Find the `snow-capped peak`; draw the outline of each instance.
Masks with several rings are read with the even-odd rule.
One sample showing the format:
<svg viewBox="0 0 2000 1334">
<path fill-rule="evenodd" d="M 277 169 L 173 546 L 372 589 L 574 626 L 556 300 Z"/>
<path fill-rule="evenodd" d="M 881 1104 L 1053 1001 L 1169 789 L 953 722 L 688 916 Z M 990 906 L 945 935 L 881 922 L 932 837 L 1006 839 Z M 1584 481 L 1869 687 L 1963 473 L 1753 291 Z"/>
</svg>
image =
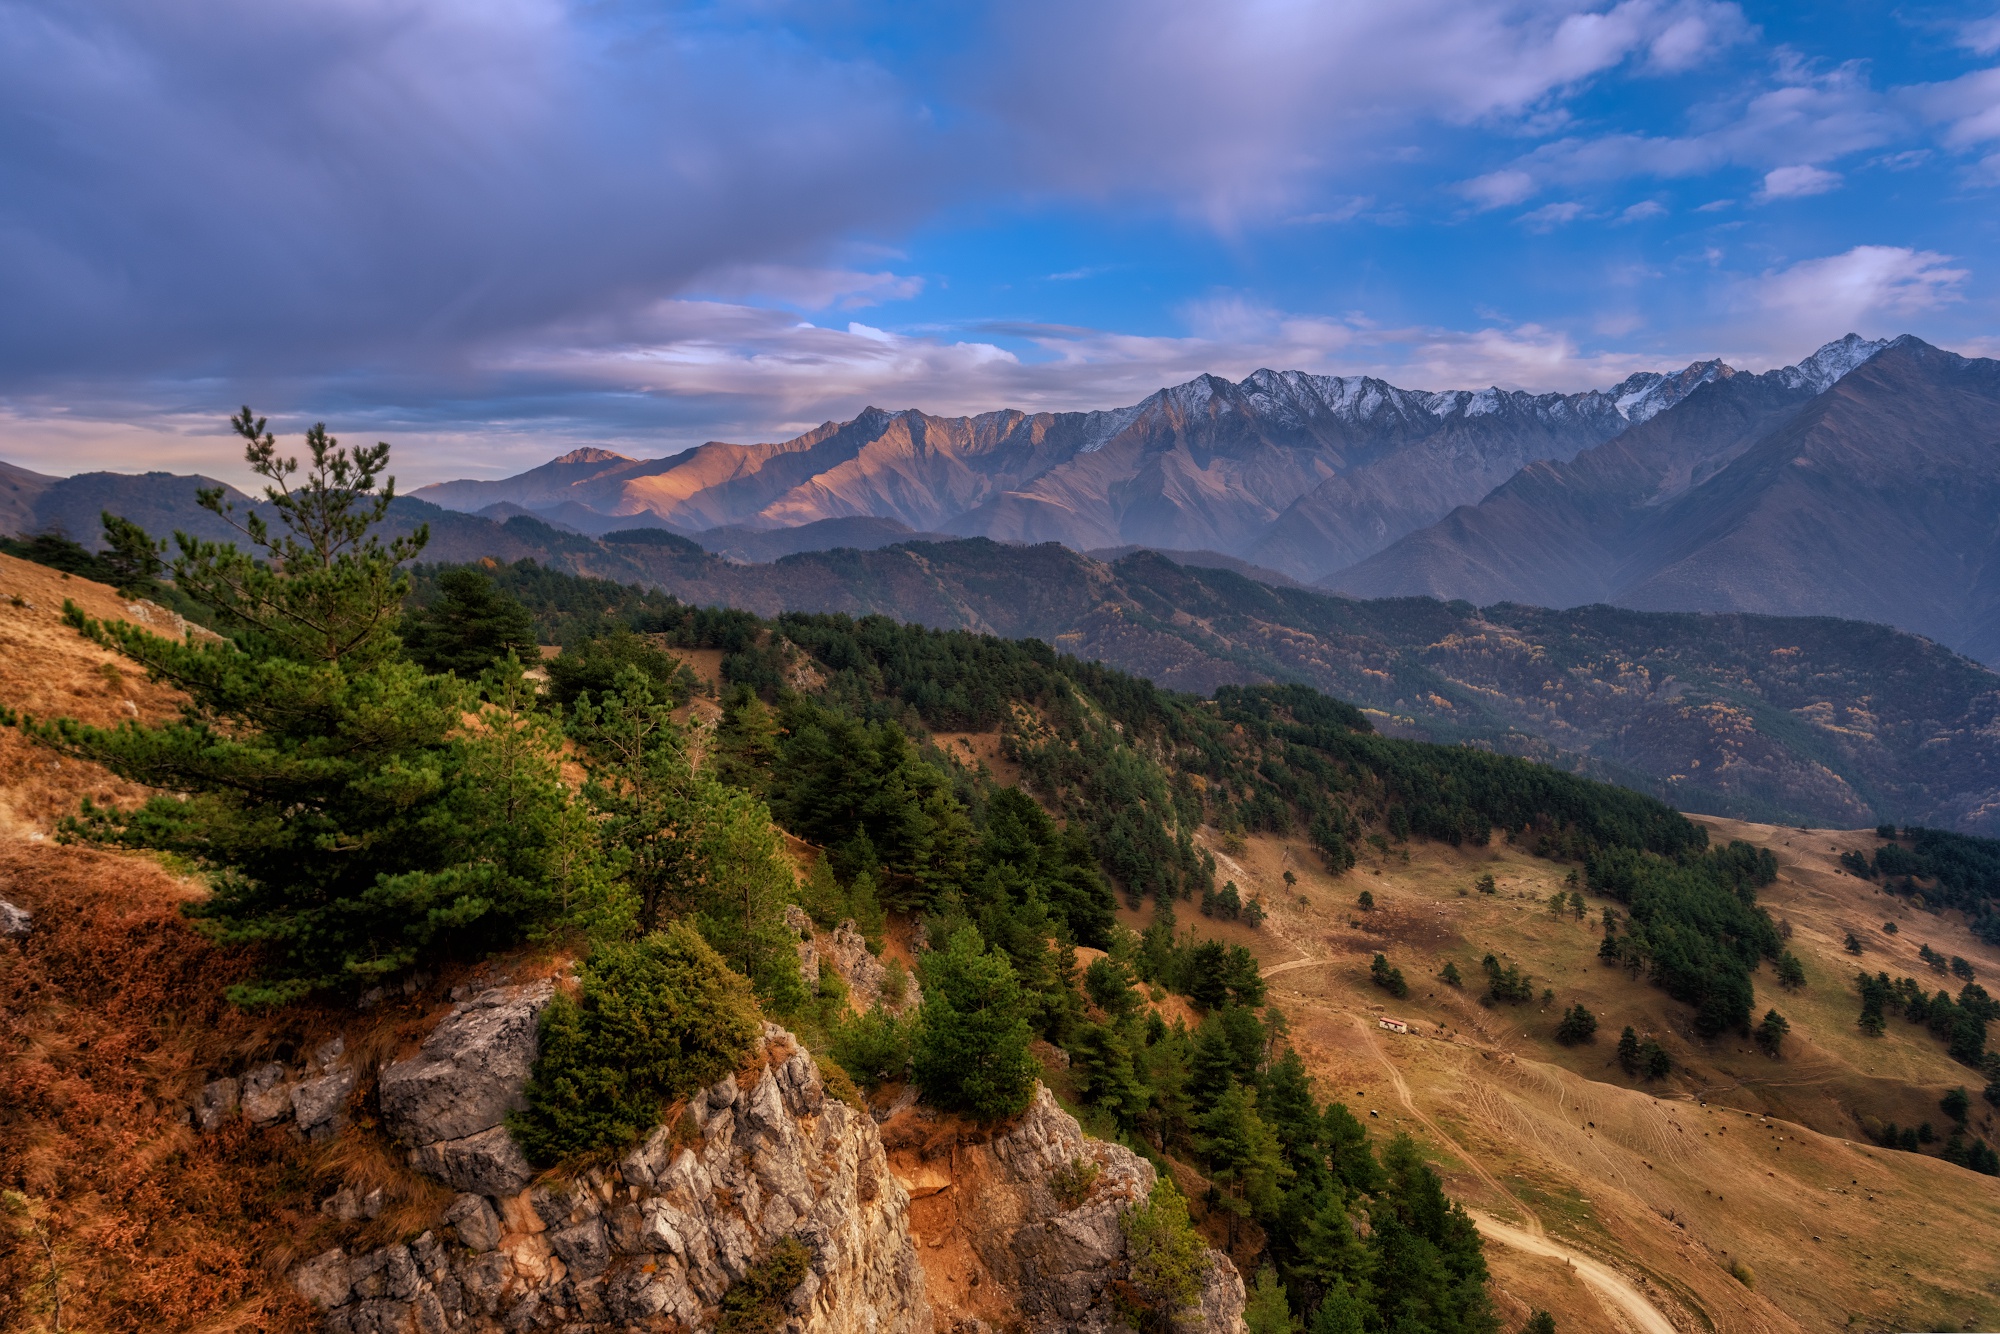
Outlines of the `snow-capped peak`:
<svg viewBox="0 0 2000 1334">
<path fill-rule="evenodd" d="M 1888 346 L 1892 339 L 1866 340 L 1853 332 L 1840 339 L 1830 342 L 1796 365 L 1775 372 L 1789 386 L 1810 388 L 1814 393 L 1822 392 Z"/>
</svg>

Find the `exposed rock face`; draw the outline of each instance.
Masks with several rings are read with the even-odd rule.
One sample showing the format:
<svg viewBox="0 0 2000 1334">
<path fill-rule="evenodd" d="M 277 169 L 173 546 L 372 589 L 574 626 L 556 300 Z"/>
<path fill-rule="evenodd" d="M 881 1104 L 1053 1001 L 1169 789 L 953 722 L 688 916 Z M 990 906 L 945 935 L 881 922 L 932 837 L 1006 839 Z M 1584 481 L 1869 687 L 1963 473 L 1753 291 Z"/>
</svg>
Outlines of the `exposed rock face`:
<svg viewBox="0 0 2000 1334">
<path fill-rule="evenodd" d="M 690 1101 L 686 1117 L 700 1138 L 691 1144 L 684 1130 L 664 1125 L 613 1168 L 591 1170 L 565 1185 L 465 1190 L 446 1213 L 442 1227 L 411 1242 L 351 1258 L 335 1250 L 294 1268 L 293 1287 L 326 1311 L 329 1334 L 414 1330 L 600 1331 L 712 1327 L 721 1296 L 781 1238 L 796 1237 L 812 1251 L 811 1271 L 785 1302 L 795 1334 L 931 1334 L 932 1315 L 907 1223 L 908 1198 L 892 1176 L 871 1119 L 826 1094 L 811 1057 L 782 1029 L 766 1025 L 762 1067 L 723 1080 Z M 418 1150 L 427 1154 L 506 1132 L 490 1129 Z"/>
<path fill-rule="evenodd" d="M 921 991 L 915 977 L 906 973 L 903 994 L 899 1000 L 892 1000 L 883 993 L 888 968 L 868 950 L 865 939 L 851 919 L 841 922 L 826 944 L 822 961 L 837 970 L 848 985 L 851 1004 L 856 1011 L 865 1013 L 880 1002 L 893 1012 L 901 1014 L 913 1013 L 922 1003 Z"/>
<path fill-rule="evenodd" d="M 925 1196 L 914 1209 L 917 1228 L 942 1264 L 960 1266 L 970 1257 L 979 1271 L 963 1289 L 966 1322 L 1017 1323 L 1036 1334 L 1104 1334 L 1122 1327 L 1111 1289 L 1127 1272 L 1122 1215 L 1147 1197 L 1157 1178 L 1152 1166 L 1127 1148 L 1087 1138 L 1074 1118 L 1061 1110 L 1047 1088 L 1038 1086 L 1035 1099 L 1019 1120 L 985 1143 L 953 1144 L 947 1152 L 931 1129 L 937 1119 L 921 1110 L 890 1130 L 896 1172 Z M 1199 1304 L 1180 1315 L 1176 1323 L 1189 1334 L 1240 1334 L 1246 1289 L 1229 1259 L 1212 1250 Z M 953 1259 L 955 1243 L 962 1243 L 972 1255 Z M 1005 1311 L 993 1303 L 994 1291 L 1004 1295 Z M 941 1305 L 947 1285 L 938 1284 Z"/>
<path fill-rule="evenodd" d="M 417 1057 L 390 1065 L 380 1075 L 379 1094 L 385 1127 L 398 1139 L 413 1146 L 468 1137 L 500 1125 L 506 1113 L 523 1107 L 522 1092 L 536 1057 L 539 1015 L 553 994 L 553 984 L 545 982 L 524 986 L 493 988 L 458 1004 L 425 1040 Z"/>
<path fill-rule="evenodd" d="M 32 922 L 31 913 L 5 900 L 0 900 L 0 938 L 20 938 L 29 934 Z"/>
<path fill-rule="evenodd" d="M 417 1056 L 388 1066 L 379 1077 L 378 1094 L 385 1127 L 396 1139 L 412 1147 L 411 1165 L 463 1191 L 493 1195 L 517 1193 L 534 1177 L 533 1169 L 503 1127 L 505 1115 L 524 1106 L 523 1091 L 537 1055 L 539 1016 L 553 994 L 553 983 L 545 982 L 489 989 L 462 1002 L 429 1034 Z"/>
</svg>

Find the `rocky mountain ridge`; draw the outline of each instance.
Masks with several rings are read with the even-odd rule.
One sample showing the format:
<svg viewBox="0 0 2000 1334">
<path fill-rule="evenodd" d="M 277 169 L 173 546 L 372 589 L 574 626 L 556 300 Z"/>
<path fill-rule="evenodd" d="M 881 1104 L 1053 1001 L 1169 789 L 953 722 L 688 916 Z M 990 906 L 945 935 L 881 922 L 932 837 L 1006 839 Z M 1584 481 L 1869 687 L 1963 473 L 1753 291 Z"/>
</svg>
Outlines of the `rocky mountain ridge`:
<svg viewBox="0 0 2000 1334">
<path fill-rule="evenodd" d="M 1110 411 L 1030 414 L 1009 410 L 956 419 L 869 408 L 848 423 L 829 423 L 790 441 L 757 445 L 707 444 L 672 458 L 639 461 L 596 449 L 577 450 L 510 480 L 437 483 L 417 491 L 419 498 L 469 513 L 516 505 L 589 534 L 650 522 L 690 535 L 718 527 L 757 530 L 863 517 L 893 521 L 914 530 L 1022 541 L 1059 540 L 1080 550 L 1130 544 L 1212 549 L 1311 578 L 1353 562 L 1420 524 L 1480 495 L 1532 458 L 1572 456 L 1663 410 L 1727 368 L 1708 361 L 1671 374 L 1641 373 L 1608 390 L 1541 395 L 1495 388 L 1433 392 L 1401 389 L 1378 379 L 1260 370 L 1237 383 L 1209 374 Z"/>
<path fill-rule="evenodd" d="M 1988 662 L 2000 662 L 2000 550 L 1990 517 L 2000 505 L 2000 362 L 1960 357 L 1906 336 L 1884 347 L 1828 386 L 1824 373 L 1718 377 L 1673 409 L 1572 460 L 1533 463 L 1491 494 L 1322 583 L 1363 597 L 1422 595 L 1561 607 L 1603 602 L 1641 609 L 1844 615 L 1898 625 Z"/>
</svg>

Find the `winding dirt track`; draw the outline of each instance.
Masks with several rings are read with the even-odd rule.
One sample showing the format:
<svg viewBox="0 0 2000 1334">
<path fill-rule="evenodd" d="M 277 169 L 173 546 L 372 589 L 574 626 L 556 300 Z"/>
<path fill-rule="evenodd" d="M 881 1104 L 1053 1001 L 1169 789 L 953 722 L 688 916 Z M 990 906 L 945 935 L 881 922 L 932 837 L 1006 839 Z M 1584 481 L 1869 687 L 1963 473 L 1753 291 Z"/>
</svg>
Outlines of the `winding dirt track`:
<svg viewBox="0 0 2000 1334">
<path fill-rule="evenodd" d="M 1359 1014 L 1348 1016 L 1386 1072 L 1404 1109 L 1458 1156 L 1498 1196 L 1512 1201 L 1526 1224 L 1518 1227 L 1472 1209 L 1467 1211 L 1483 1237 L 1510 1248 L 1545 1257 L 1563 1260 L 1608 1310 L 1622 1314 L 1636 1334 L 1679 1334 L 1673 1323 L 1635 1284 L 1611 1267 L 1548 1239 L 1538 1218 L 1473 1156 L 1434 1122 L 1417 1105 L 1402 1074 L 1384 1050 L 1368 1020 Z M 1265 978 L 1335 961 L 1309 958 L 1279 964 L 1262 971 Z"/>
<path fill-rule="evenodd" d="M 1567 1249 L 1540 1236 L 1523 1231 L 1477 1211 L 1467 1210 L 1482 1236 L 1518 1250 L 1566 1261 L 1580 1280 L 1591 1288 L 1600 1301 L 1625 1315 L 1639 1334 L 1679 1334 L 1674 1325 L 1624 1276 L 1595 1260 Z"/>
</svg>

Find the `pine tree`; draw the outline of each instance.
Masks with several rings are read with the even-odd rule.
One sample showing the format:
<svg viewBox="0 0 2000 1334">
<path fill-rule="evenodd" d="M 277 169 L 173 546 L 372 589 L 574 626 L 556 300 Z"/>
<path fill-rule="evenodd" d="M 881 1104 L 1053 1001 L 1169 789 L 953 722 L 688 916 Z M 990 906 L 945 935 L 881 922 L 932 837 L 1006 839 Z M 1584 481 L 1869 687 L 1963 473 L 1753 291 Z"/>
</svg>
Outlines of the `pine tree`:
<svg viewBox="0 0 2000 1334">
<path fill-rule="evenodd" d="M 1806 979 L 1802 964 L 1795 954 L 1788 950 L 1779 955 L 1776 965 L 1777 978 L 1781 986 L 1788 990 L 1797 990 L 1805 985 Z"/>
<path fill-rule="evenodd" d="M 104 531 L 105 549 L 98 558 L 110 582 L 122 595 L 138 597 L 153 597 L 159 592 L 158 578 L 165 569 L 165 562 L 160 558 L 166 543 L 155 540 L 135 523 L 106 511 L 100 511 L 100 522 Z"/>
<path fill-rule="evenodd" d="M 633 942 L 601 944 L 584 962 L 577 996 L 559 991 L 543 1014 L 537 1060 L 525 1093 L 526 1109 L 509 1117 L 509 1128 L 532 1161 L 546 1165 L 576 1154 L 628 1146 L 659 1122 L 662 1107 L 736 1068 L 752 1048 L 761 1029 L 745 983 L 687 923 L 679 923 Z"/>
<path fill-rule="evenodd" d="M 1344 1282 L 1329 1289 L 1315 1313 L 1309 1334 L 1366 1334 L 1369 1304 Z"/>
<path fill-rule="evenodd" d="M 1624 1028 L 1617 1045 L 1616 1056 L 1620 1066 L 1628 1076 L 1636 1076 L 1640 1068 L 1640 1042 L 1634 1028 L 1628 1025 Z"/>
<path fill-rule="evenodd" d="M 1780 1055 L 1783 1039 L 1789 1032 L 1790 1024 L 1776 1009 L 1769 1009 L 1754 1033 L 1755 1040 L 1766 1055 L 1775 1059 Z"/>
<path fill-rule="evenodd" d="M 125 622 L 99 623 L 69 607 L 66 620 L 87 637 L 132 659 L 189 697 L 183 714 L 162 726 L 89 727 L 67 720 L 22 724 L 40 742 L 162 791 L 134 811 L 86 805 L 62 827 L 65 839 L 172 852 L 204 870 L 213 892 L 187 911 L 219 940 L 262 950 L 263 976 L 230 991 L 239 1004 L 276 1004 L 322 988 L 367 985 L 441 954 L 474 954 L 514 942 L 549 917 L 559 896 L 547 863 L 565 802 L 545 721 L 484 704 L 468 684 L 430 675 L 403 659 L 394 628 L 409 581 L 397 568 L 422 550 L 426 530 L 384 544 L 371 532 L 393 498 L 393 480 L 377 485 L 389 457 L 387 444 L 349 452 L 317 425 L 306 435 L 312 463 L 300 481 L 298 460 L 278 457 L 275 440 L 248 410 L 232 421 L 284 531 L 275 535 L 257 512 L 238 517 L 217 488 L 200 493 L 200 504 L 236 527 L 256 552 L 177 534 L 173 581 L 228 637 L 216 641 L 171 640 Z M 521 701 L 518 668 L 490 683 L 485 696 Z M 467 726 L 467 711 L 485 708 L 481 723 Z"/>
<path fill-rule="evenodd" d="M 1140 1297 L 1169 1321 L 1196 1304 L 1206 1266 L 1206 1247 L 1189 1220 L 1186 1203 L 1168 1176 L 1159 1176 L 1145 1203 L 1125 1211 L 1120 1220 L 1127 1244 L 1129 1280 Z"/>
<path fill-rule="evenodd" d="M 1557 1040 L 1567 1045 L 1575 1045 L 1593 1040 L 1598 1024 L 1596 1017 L 1579 1002 L 1566 1011 L 1556 1030 Z"/>
<path fill-rule="evenodd" d="M 1243 1315 L 1243 1323 L 1247 1334 L 1294 1334 L 1300 1327 L 1292 1317 L 1285 1289 L 1273 1268 L 1267 1264 L 1258 1273 L 1255 1283 L 1251 1288 Z"/>
<path fill-rule="evenodd" d="M 1196 1148 L 1208 1165 L 1211 1181 L 1222 1190 L 1222 1203 L 1231 1216 L 1230 1230 L 1234 1239 L 1238 1219 L 1275 1212 L 1280 1184 L 1291 1176 L 1276 1135 L 1257 1113 L 1254 1091 L 1234 1083 L 1197 1122 Z"/>
<path fill-rule="evenodd" d="M 538 660 L 533 624 L 525 608 L 511 597 L 497 590 L 485 572 L 470 568 L 452 568 L 438 575 L 438 596 L 428 603 L 405 612 L 399 633 L 411 659 L 432 673 L 454 672 L 467 679 L 477 678 L 486 668 L 511 654 L 530 663 Z"/>
<path fill-rule="evenodd" d="M 976 928 L 963 927 L 952 935 L 945 949 L 926 952 L 919 963 L 924 995 L 913 1046 L 913 1077 L 926 1100 L 945 1109 L 964 1111 L 983 1121 L 1018 1113 L 1032 1097 L 1038 1068 L 1028 1050 L 1032 1037 L 1015 974 L 1003 953 L 988 951 Z"/>
</svg>

